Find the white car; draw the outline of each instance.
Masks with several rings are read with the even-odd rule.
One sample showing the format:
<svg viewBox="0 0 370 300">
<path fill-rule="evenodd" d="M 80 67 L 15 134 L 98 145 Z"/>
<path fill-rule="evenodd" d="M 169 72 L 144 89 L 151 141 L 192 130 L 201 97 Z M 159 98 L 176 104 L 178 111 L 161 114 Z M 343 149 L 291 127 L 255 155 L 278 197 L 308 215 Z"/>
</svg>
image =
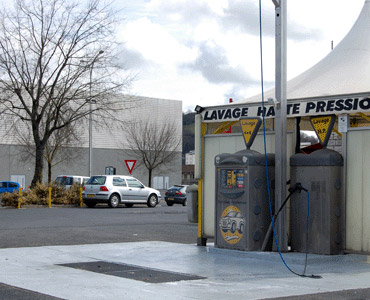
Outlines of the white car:
<svg viewBox="0 0 370 300">
<path fill-rule="evenodd" d="M 60 175 L 56 178 L 55 183 L 56 183 L 63 186 L 67 189 L 70 189 L 73 184 L 77 184 L 82 185 L 88 181 L 89 177 L 84 176 L 70 175 Z"/>
<path fill-rule="evenodd" d="M 134 177 L 122 175 L 96 175 L 91 177 L 86 183 L 83 189 L 82 195 L 84 203 L 89 207 L 92 208 L 98 203 L 107 203 L 110 207 L 115 208 L 122 203 L 127 207 L 131 207 L 135 204 L 147 204 L 148 207 L 155 207 L 159 202 L 161 195 L 159 191 L 153 188 L 147 187 Z"/>
</svg>

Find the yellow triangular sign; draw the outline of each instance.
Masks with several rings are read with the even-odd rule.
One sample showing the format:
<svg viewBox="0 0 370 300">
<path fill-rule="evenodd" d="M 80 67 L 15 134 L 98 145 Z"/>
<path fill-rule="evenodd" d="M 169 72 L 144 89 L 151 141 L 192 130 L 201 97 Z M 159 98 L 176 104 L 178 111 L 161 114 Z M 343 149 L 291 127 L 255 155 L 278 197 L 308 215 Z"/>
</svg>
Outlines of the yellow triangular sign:
<svg viewBox="0 0 370 300">
<path fill-rule="evenodd" d="M 257 117 L 244 117 L 239 120 L 243 135 L 244 139 L 247 149 L 249 149 L 253 143 L 253 142 L 262 122 L 261 118 Z"/>
<path fill-rule="evenodd" d="M 328 142 L 336 119 L 336 115 L 328 115 L 324 116 L 310 117 L 310 121 L 313 127 L 320 142 L 324 148 L 326 147 Z"/>
</svg>

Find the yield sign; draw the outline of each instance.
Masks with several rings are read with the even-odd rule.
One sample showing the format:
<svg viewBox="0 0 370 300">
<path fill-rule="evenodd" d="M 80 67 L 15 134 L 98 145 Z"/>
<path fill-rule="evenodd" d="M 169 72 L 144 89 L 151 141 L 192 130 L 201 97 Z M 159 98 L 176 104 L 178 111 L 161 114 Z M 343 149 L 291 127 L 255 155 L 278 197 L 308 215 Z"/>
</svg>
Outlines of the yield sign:
<svg viewBox="0 0 370 300">
<path fill-rule="evenodd" d="M 125 163 L 130 175 L 131 175 L 132 172 L 135 165 L 137 161 L 135 160 L 125 160 Z"/>
</svg>

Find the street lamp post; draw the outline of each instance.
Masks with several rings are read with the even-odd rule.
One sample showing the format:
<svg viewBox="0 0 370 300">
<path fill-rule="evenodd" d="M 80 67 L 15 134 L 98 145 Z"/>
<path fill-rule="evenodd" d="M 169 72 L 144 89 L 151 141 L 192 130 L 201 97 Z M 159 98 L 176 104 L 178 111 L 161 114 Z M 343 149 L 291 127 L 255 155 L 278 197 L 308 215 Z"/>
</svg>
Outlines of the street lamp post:
<svg viewBox="0 0 370 300">
<path fill-rule="evenodd" d="M 100 50 L 94 58 L 91 63 L 90 74 L 89 97 L 90 95 L 89 104 L 89 174 L 90 178 L 92 176 L 93 164 L 93 145 L 92 126 L 93 121 L 92 116 L 92 75 L 94 64 L 97 60 L 99 56 L 100 55 L 104 53 L 104 51 Z"/>
</svg>

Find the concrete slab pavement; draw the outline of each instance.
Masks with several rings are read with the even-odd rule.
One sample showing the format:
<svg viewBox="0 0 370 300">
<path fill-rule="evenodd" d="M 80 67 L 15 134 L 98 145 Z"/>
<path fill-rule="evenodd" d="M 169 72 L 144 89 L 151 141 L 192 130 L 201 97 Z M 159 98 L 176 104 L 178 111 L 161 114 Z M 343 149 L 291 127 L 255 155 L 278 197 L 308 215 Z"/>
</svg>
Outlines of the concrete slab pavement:
<svg viewBox="0 0 370 300">
<path fill-rule="evenodd" d="M 6 285 L 23 289 L 61 299 L 169 299 L 173 300 L 198 299 L 229 299 L 263 299 L 333 292 L 346 290 L 349 295 L 353 289 L 359 289 L 358 293 L 370 294 L 370 257 L 362 255 L 345 255 L 333 256 L 309 255 L 307 273 L 323 276 L 321 279 L 301 278 L 289 272 L 281 261 L 277 253 L 261 252 L 248 252 L 214 248 L 213 246 L 201 247 L 194 245 L 163 242 L 136 242 L 132 243 L 97 244 L 65 246 L 53 246 L 0 249 L 0 282 Z M 141 268 L 144 276 L 151 276 L 151 270 L 204 277 L 200 279 L 151 283 L 144 280 L 135 280 L 109 274 L 69 267 L 64 264 L 89 262 L 106 262 L 110 265 L 123 264 Z M 291 268 L 298 272 L 303 272 L 305 255 L 300 253 L 285 253 L 284 258 Z M 370 299 L 369 295 L 360 299 Z M 323 298 L 306 298 L 310 299 L 325 299 Z"/>
</svg>

